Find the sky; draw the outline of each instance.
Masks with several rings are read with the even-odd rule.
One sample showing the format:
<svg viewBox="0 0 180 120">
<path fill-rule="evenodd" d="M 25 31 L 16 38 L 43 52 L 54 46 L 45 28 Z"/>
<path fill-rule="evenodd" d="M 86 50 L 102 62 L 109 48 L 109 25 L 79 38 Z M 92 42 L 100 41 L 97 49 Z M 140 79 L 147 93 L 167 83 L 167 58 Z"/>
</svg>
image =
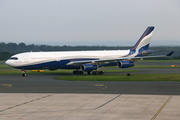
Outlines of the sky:
<svg viewBox="0 0 180 120">
<path fill-rule="evenodd" d="M 155 28 L 151 41 L 150 45 L 155 46 L 163 45 L 167 46 L 171 45 L 176 46 L 180 46 L 180 0 L 0 0 L 0 42 L 10 43 L 9 42 L 19 43 L 23 42 L 27 44 L 35 44 L 39 45 L 43 44 L 48 45 L 69 45 L 73 46 L 82 45 L 93 46 L 91 45 L 108 46 L 133 46 L 137 41 L 148 26 L 155 26 Z"/>
</svg>

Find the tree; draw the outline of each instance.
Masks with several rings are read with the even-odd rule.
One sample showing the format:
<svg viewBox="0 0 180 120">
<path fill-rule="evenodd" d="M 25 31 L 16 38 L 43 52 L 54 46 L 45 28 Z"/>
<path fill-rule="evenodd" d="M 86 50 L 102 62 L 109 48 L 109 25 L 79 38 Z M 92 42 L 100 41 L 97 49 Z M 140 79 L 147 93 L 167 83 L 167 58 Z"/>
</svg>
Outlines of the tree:
<svg viewBox="0 0 180 120">
<path fill-rule="evenodd" d="M 10 58 L 12 54 L 8 53 L 10 52 L 2 51 L 4 52 L 0 52 L 0 60 L 6 60 Z"/>
</svg>

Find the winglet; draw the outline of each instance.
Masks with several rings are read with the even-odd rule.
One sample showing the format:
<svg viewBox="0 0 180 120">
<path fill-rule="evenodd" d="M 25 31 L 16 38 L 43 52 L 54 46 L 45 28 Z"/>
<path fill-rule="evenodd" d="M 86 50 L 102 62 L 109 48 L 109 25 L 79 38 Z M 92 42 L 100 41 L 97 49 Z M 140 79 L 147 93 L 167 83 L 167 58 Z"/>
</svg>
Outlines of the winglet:
<svg viewBox="0 0 180 120">
<path fill-rule="evenodd" d="M 168 54 L 165 56 L 170 56 L 175 52 L 173 51 Z"/>
</svg>

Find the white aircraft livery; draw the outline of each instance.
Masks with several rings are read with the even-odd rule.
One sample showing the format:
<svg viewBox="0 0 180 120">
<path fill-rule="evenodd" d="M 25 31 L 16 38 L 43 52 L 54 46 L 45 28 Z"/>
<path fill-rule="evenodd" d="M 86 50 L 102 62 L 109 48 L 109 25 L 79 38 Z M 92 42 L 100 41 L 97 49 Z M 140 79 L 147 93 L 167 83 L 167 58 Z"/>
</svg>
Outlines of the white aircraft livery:
<svg viewBox="0 0 180 120">
<path fill-rule="evenodd" d="M 134 62 L 138 62 L 136 61 L 141 60 L 144 58 L 159 57 L 164 57 L 169 56 L 174 53 L 172 52 L 166 55 L 150 56 L 146 56 L 149 54 L 158 51 L 148 50 L 148 49 L 150 42 L 154 29 L 154 27 L 148 27 L 138 41 L 131 49 L 127 50 L 113 50 L 91 51 L 74 51 L 52 52 L 27 52 L 14 55 L 7 60 L 6 64 L 14 68 L 21 69 L 23 72 L 22 76 L 26 76 L 26 74 L 25 70 L 36 70 L 47 69 L 51 70 L 64 69 L 74 69 L 73 74 L 83 74 L 83 72 L 87 72 L 88 74 L 99 75 L 103 74 L 103 71 L 98 71 L 99 68 L 103 66 L 117 66 L 121 68 L 126 68 L 134 66 Z"/>
</svg>

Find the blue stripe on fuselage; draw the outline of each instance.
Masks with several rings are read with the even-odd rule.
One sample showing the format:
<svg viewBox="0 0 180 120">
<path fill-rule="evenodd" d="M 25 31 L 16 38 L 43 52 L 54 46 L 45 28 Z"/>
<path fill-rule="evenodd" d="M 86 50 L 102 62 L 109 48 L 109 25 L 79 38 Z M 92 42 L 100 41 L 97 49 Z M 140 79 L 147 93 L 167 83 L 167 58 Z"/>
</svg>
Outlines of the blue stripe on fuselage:
<svg viewBox="0 0 180 120">
<path fill-rule="evenodd" d="M 21 69 L 31 70 L 36 69 L 80 69 L 80 68 L 79 66 L 67 65 L 66 64 L 72 61 L 76 61 L 91 60 L 97 60 L 99 59 L 94 59 L 80 58 L 77 58 L 73 59 L 69 59 L 57 61 L 53 61 L 49 62 L 41 63 L 33 65 L 29 65 L 17 67 L 14 68 Z"/>
</svg>

